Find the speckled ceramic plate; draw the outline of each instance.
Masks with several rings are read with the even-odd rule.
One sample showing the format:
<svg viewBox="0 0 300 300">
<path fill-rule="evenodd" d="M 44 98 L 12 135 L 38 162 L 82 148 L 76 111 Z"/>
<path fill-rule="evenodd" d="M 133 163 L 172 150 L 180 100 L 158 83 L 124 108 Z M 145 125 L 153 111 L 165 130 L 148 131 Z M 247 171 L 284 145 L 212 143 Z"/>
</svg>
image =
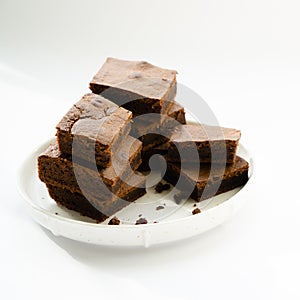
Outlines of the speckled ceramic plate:
<svg viewBox="0 0 300 300">
<path fill-rule="evenodd" d="M 251 180 L 243 187 L 222 194 L 196 204 L 202 212 L 193 216 L 192 212 L 195 208 L 195 201 L 189 199 L 182 205 L 177 205 L 167 192 L 157 194 L 152 186 L 155 181 L 155 173 L 151 175 L 147 182 L 147 194 L 117 213 L 116 216 L 125 222 L 117 226 L 106 225 L 108 221 L 98 224 L 91 219 L 57 205 L 49 196 L 45 185 L 38 179 L 37 170 L 37 157 L 49 144 L 53 140 L 49 140 L 33 151 L 24 162 L 19 171 L 18 184 L 19 191 L 25 200 L 35 221 L 49 230 L 55 235 L 61 236 L 83 242 L 101 245 L 120 246 L 147 246 L 186 239 L 206 231 L 222 223 L 232 217 L 236 211 L 240 208 L 246 199 L 243 195 L 251 184 Z M 251 177 L 253 170 L 253 160 L 245 147 L 241 143 L 237 154 L 250 162 L 249 177 Z M 143 210 L 142 216 L 152 220 L 159 219 L 159 223 L 151 223 L 140 225 L 132 225 L 141 215 L 141 208 L 145 203 L 147 208 Z M 156 209 L 161 205 L 165 206 L 163 210 Z M 168 214 L 164 213 L 169 209 L 172 213 Z"/>
</svg>

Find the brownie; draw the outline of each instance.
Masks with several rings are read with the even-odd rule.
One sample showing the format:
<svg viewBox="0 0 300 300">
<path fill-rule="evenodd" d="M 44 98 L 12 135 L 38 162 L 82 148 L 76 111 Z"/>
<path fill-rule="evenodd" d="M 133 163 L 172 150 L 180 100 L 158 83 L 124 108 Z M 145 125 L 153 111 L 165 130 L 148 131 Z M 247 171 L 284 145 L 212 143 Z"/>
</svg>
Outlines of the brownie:
<svg viewBox="0 0 300 300">
<path fill-rule="evenodd" d="M 175 127 L 180 123 L 182 124 L 186 124 L 185 113 L 184 109 L 178 102 L 174 102 L 172 106 L 167 115 L 161 115 L 162 121 L 160 125 L 157 125 L 159 119 L 156 114 L 152 120 L 154 122 L 147 122 L 147 118 L 143 119 L 135 118 L 132 125 L 130 134 L 134 136 L 139 138 L 143 143 L 142 154 L 142 163 L 139 168 L 139 171 L 148 171 L 150 170 L 148 162 L 151 156 L 155 154 L 166 154 L 166 149 L 160 145 L 167 143 L 169 140 Z"/>
<path fill-rule="evenodd" d="M 197 125 L 184 125 L 176 127 L 171 137 L 168 152 L 166 158 L 172 162 L 193 162 L 197 161 L 199 156 L 200 162 L 220 162 L 233 163 L 235 159 L 237 148 L 241 134 L 239 130 L 228 128 L 201 124 Z"/>
<path fill-rule="evenodd" d="M 138 171 L 142 172 L 146 172 L 150 171 L 150 169 L 149 162 L 152 156 L 157 154 L 160 155 L 164 156 L 166 154 L 166 150 L 165 149 L 160 147 L 160 145 L 158 145 L 144 151 L 142 151 L 141 158 L 142 156 L 142 161 L 139 167 L 138 166 Z M 161 169 L 161 164 L 162 166 L 161 160 L 156 160 L 154 161 L 153 161 L 151 166 L 153 170 L 156 170 Z"/>
<path fill-rule="evenodd" d="M 112 58 L 109 57 L 94 77 L 90 83 L 90 88 L 93 93 L 100 94 L 104 97 L 133 112 L 133 117 L 147 113 L 165 113 L 176 95 L 176 71 L 161 68 L 144 61 L 129 61 Z"/>
<path fill-rule="evenodd" d="M 164 143 L 168 142 L 168 136 L 163 135 L 159 134 L 147 134 L 143 140 L 142 158 L 143 157 L 148 154 L 153 152 L 153 150 L 154 148 L 156 153 L 160 153 L 160 151 L 156 151 L 155 147 L 156 148 L 162 144 L 166 144 Z"/>
<path fill-rule="evenodd" d="M 81 188 L 84 187 L 84 191 L 92 195 L 96 195 L 100 193 L 104 195 L 109 195 L 111 190 L 113 193 L 118 191 L 124 179 L 130 176 L 133 171 L 135 171 L 141 162 L 141 142 L 133 137 L 128 136 L 116 155 L 112 165 L 105 169 L 97 169 L 97 167 L 87 166 L 72 161 L 59 150 L 57 143 L 51 144 L 38 158 L 38 168 L 39 178 L 45 183 L 68 189 L 72 192 L 81 192 Z"/>
<path fill-rule="evenodd" d="M 167 114 L 170 118 L 172 118 L 176 120 L 182 124 L 186 124 L 185 113 L 184 107 L 179 104 L 179 103 L 175 101 L 171 107 Z"/>
<path fill-rule="evenodd" d="M 178 188 L 183 194 L 187 191 L 191 191 L 191 195 L 185 195 L 186 197 L 190 197 L 198 201 L 206 199 L 218 194 L 222 193 L 243 185 L 248 181 L 248 170 L 249 166 L 247 161 L 237 155 L 235 162 L 232 164 L 201 163 L 201 165 L 191 164 L 180 164 L 168 162 L 167 166 L 167 170 L 164 176 L 165 180 Z"/>
<path fill-rule="evenodd" d="M 63 188 L 49 184 L 47 184 L 48 191 L 50 196 L 59 204 L 67 208 L 79 212 L 82 216 L 87 216 L 99 222 L 103 222 L 103 221 L 145 194 L 146 192 L 145 187 L 140 187 L 145 185 L 145 179 L 143 178 L 136 182 L 136 186 L 128 186 L 122 189 L 119 195 L 112 195 L 109 197 L 104 197 L 103 195 L 99 194 L 97 198 L 89 197 L 89 200 L 80 193 L 75 192 L 71 192 L 69 189 Z"/>
<path fill-rule="evenodd" d="M 70 109 L 62 119 L 57 126 L 57 139 L 59 148 L 63 153 L 76 156 L 89 161 L 96 161 L 97 164 L 103 167 L 108 167 L 111 163 L 112 152 L 116 151 L 124 136 L 129 133 L 132 113 L 108 100 L 101 96 L 90 93 L 86 95 Z"/>
<path fill-rule="evenodd" d="M 162 144 L 168 141 L 168 136 L 171 136 L 171 131 L 172 133 L 174 127 L 176 127 L 179 123 L 186 124 L 184 108 L 176 102 L 174 102 L 171 108 L 166 115 L 153 114 L 149 114 L 134 118 L 131 127 L 130 135 L 137 138 L 143 142 L 143 150 L 152 149 L 154 146 Z"/>
<path fill-rule="evenodd" d="M 175 128 L 180 124 L 186 124 L 185 114 L 185 110 L 184 109 L 179 103 L 175 102 L 174 102 L 171 108 L 168 112 L 167 114 L 163 114 L 161 123 L 159 127 L 159 134 L 166 137 L 170 137 Z M 143 145 L 143 149 L 145 148 L 144 146 L 148 144 L 153 144 L 151 140 L 151 133 L 148 138 L 149 140 L 144 141 Z M 162 141 L 163 140 L 157 140 L 156 138 L 156 145 L 166 142 L 166 139 Z"/>
<path fill-rule="evenodd" d="M 132 122 L 130 134 L 135 137 L 139 138 L 142 137 L 149 132 L 156 131 L 161 127 L 166 126 L 170 127 L 170 121 L 175 120 L 182 124 L 186 124 L 185 113 L 184 109 L 178 102 L 174 101 L 168 110 L 165 114 L 143 114 L 145 115 L 135 117 Z M 174 127 L 179 124 L 175 122 Z"/>
</svg>

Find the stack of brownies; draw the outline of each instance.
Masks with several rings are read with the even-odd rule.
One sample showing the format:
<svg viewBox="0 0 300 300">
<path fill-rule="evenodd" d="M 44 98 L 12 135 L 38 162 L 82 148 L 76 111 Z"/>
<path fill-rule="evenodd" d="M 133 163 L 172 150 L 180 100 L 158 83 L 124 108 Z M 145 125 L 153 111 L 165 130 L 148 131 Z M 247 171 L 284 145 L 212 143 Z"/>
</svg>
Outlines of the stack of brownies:
<svg viewBox="0 0 300 300">
<path fill-rule="evenodd" d="M 248 180 L 248 172 L 249 166 L 247 161 L 236 155 L 238 145 L 241 134 L 239 130 L 201 124 L 190 124 L 176 127 L 167 145 L 167 152 L 165 156 L 167 163 L 167 169 L 164 175 L 164 179 L 182 191 L 182 198 L 186 200 L 186 196 L 198 201 L 204 200 L 218 194 L 228 191 L 245 184 Z"/>
<path fill-rule="evenodd" d="M 102 221 L 145 193 L 145 180 L 143 176 L 134 176 L 134 172 L 141 163 L 141 155 L 142 143 L 129 135 L 132 113 L 99 95 L 87 94 L 68 111 L 57 126 L 57 140 L 47 148 L 45 152 L 38 157 L 39 178 L 46 183 L 50 196 L 58 203 L 70 209 L 77 211 L 98 221 Z M 133 176 L 134 180 L 129 180 Z"/>
<path fill-rule="evenodd" d="M 191 190 L 189 196 L 198 201 L 245 184 L 248 178 L 248 163 L 235 155 L 241 132 L 236 130 L 202 125 L 186 125 L 184 108 L 174 100 L 176 95 L 176 71 L 159 68 L 143 61 L 135 62 L 108 58 L 97 74 L 93 78 L 90 84 L 91 93 L 85 95 L 71 108 L 57 125 L 57 139 L 38 158 L 39 177 L 47 186 L 50 196 L 58 203 L 70 209 L 101 222 L 146 193 L 145 186 L 145 177 L 139 172 L 149 170 L 148 161 L 154 153 L 164 154 L 167 161 L 167 170 L 163 178 L 184 192 Z M 191 155 L 194 148 L 197 154 L 197 159 Z"/>
</svg>

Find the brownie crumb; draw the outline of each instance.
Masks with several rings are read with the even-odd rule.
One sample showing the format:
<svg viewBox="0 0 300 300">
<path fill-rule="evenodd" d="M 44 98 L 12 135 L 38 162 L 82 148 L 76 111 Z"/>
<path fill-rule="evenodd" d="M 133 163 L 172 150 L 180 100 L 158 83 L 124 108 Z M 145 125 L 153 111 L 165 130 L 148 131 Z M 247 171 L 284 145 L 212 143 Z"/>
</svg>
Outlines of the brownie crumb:
<svg viewBox="0 0 300 300">
<path fill-rule="evenodd" d="M 119 225 L 120 224 L 120 220 L 116 217 L 114 217 L 109 221 L 108 225 Z"/>
<path fill-rule="evenodd" d="M 135 224 L 136 225 L 147 224 L 148 222 L 145 218 L 141 218 L 137 220 Z"/>
<path fill-rule="evenodd" d="M 184 193 L 177 193 L 179 194 L 175 194 L 173 197 L 174 200 L 176 204 L 180 204 L 182 201 L 187 199 L 188 198 L 186 194 Z"/>
<path fill-rule="evenodd" d="M 164 209 L 164 206 L 160 205 L 156 207 L 156 210 L 159 210 Z"/>
<path fill-rule="evenodd" d="M 160 182 L 156 185 L 155 190 L 158 194 L 159 193 L 163 192 L 163 191 L 171 189 L 170 188 L 170 184 L 167 183 L 165 184 L 161 182 Z"/>
<path fill-rule="evenodd" d="M 57 211 L 56 213 L 55 211 L 55 215 L 58 215 Z"/>
<path fill-rule="evenodd" d="M 193 215 L 201 213 L 201 210 L 199 208 L 195 208 L 192 212 Z"/>
<path fill-rule="evenodd" d="M 142 214 L 139 214 L 138 216 L 139 218 L 142 217 Z"/>
<path fill-rule="evenodd" d="M 193 206 L 194 207 L 196 207 L 197 206 L 196 202 Z"/>
<path fill-rule="evenodd" d="M 155 224 L 159 222 L 157 221 L 152 222 L 155 223 Z"/>
</svg>

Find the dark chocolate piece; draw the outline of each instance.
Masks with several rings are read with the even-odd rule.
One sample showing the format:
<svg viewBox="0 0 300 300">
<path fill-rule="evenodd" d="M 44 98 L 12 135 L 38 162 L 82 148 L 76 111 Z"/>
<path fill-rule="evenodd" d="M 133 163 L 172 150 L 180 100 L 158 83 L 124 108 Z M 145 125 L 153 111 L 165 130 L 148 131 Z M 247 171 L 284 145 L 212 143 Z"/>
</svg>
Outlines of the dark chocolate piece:
<svg viewBox="0 0 300 300">
<path fill-rule="evenodd" d="M 228 128 L 199 124 L 197 125 L 187 125 L 177 126 L 170 140 L 170 145 L 166 157 L 168 161 L 175 162 L 191 162 L 195 163 L 199 158 L 200 162 L 220 162 L 233 163 L 236 156 L 236 152 L 241 133 L 239 130 Z"/>
<path fill-rule="evenodd" d="M 112 58 L 108 58 L 89 84 L 93 93 L 99 94 L 121 106 L 133 112 L 133 116 L 141 115 L 147 113 L 165 113 L 176 94 L 176 71 L 161 68 L 143 61 L 129 61 Z"/>
<path fill-rule="evenodd" d="M 57 140 L 61 151 L 66 154 L 75 156 L 88 161 L 96 161 L 97 164 L 103 167 L 110 166 L 111 160 L 112 152 L 116 151 L 124 136 L 129 133 L 132 113 L 123 108 L 121 108 L 112 102 L 98 95 L 90 94 L 83 95 L 83 98 L 72 107 L 62 119 L 57 126 Z"/>
<path fill-rule="evenodd" d="M 40 180 L 46 183 L 68 189 L 72 192 L 77 192 L 81 193 L 81 187 L 84 187 L 84 192 L 87 192 L 92 195 L 97 195 L 100 193 L 104 195 L 110 194 L 110 191 L 114 192 L 118 190 L 123 181 L 120 178 L 126 179 L 138 167 L 141 162 L 141 142 L 129 136 L 128 136 L 124 143 L 115 156 L 115 160 L 111 166 L 105 169 L 98 170 L 73 162 L 64 156 L 65 155 L 59 151 L 57 143 L 52 144 L 38 157 L 38 169 Z"/>
<path fill-rule="evenodd" d="M 248 180 L 248 170 L 249 166 L 247 161 L 242 158 L 237 156 L 235 162 L 232 164 L 227 164 L 226 166 L 219 164 L 202 163 L 200 166 L 191 164 L 187 165 L 182 169 L 180 164 L 172 163 L 168 162 L 167 170 L 164 176 L 164 179 L 181 190 L 183 194 L 187 191 L 192 191 L 190 197 L 198 201 L 203 200 L 244 185 Z M 180 181 L 178 180 L 180 175 Z M 212 175 L 211 173 L 212 168 Z"/>
</svg>

